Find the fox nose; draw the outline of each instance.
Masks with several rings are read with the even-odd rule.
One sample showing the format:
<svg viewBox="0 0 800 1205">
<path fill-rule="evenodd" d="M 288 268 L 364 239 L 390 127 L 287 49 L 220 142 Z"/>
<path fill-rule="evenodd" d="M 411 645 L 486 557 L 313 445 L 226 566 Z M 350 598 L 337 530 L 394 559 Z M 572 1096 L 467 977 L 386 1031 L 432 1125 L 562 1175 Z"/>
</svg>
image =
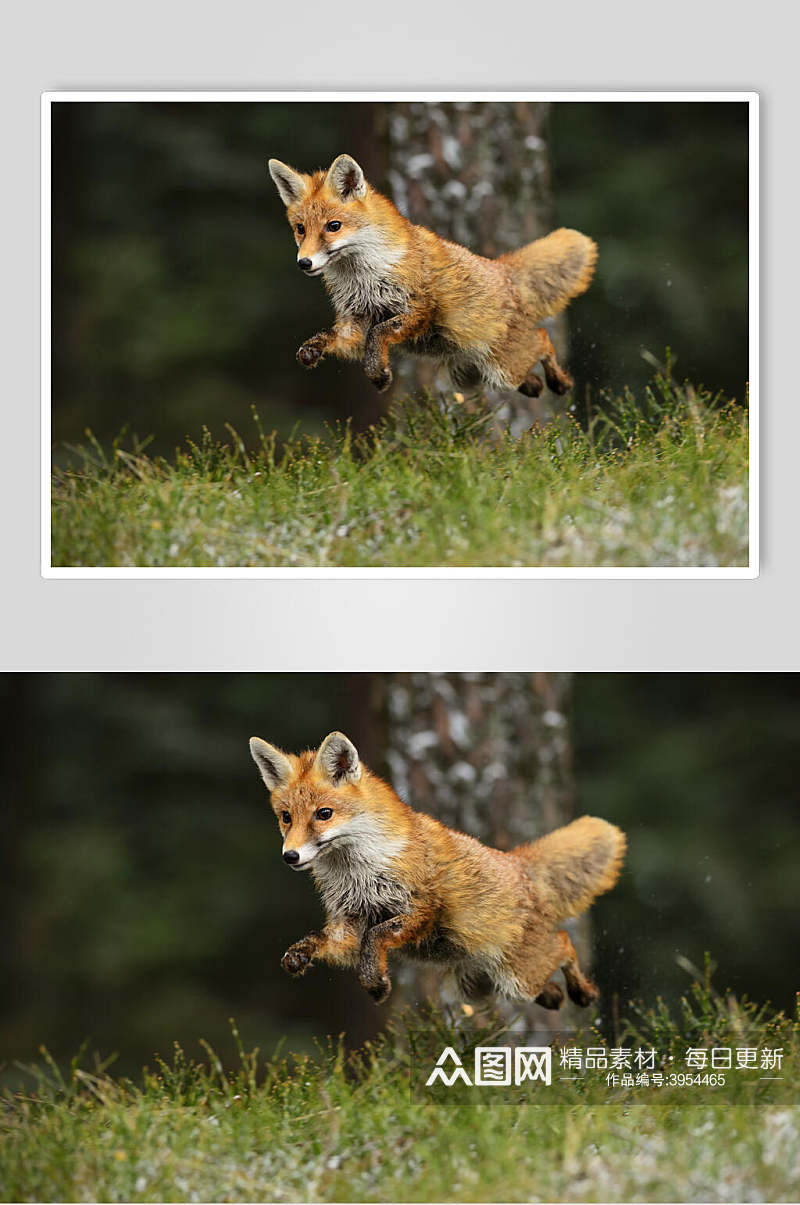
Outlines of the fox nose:
<svg viewBox="0 0 800 1205">
<path fill-rule="evenodd" d="M 313 261 L 309 258 L 306 257 L 298 259 L 297 263 L 299 268 L 304 271 L 308 271 L 311 267 Z"/>
<path fill-rule="evenodd" d="M 284 852 L 283 857 L 285 862 L 289 864 L 296 864 L 299 860 L 300 856 L 298 850 L 291 850 Z"/>
</svg>

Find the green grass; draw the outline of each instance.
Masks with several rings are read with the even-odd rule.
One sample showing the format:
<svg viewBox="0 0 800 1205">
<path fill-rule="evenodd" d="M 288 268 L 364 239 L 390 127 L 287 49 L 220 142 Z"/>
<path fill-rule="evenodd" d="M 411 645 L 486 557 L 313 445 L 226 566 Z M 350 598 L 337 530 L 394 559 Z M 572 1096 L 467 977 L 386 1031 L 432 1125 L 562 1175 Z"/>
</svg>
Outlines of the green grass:
<svg viewBox="0 0 800 1205">
<path fill-rule="evenodd" d="M 0 1116 L 0 1197 L 20 1201 L 574 1201 L 794 1201 L 800 1188 L 800 1109 L 787 1100 L 753 1106 L 747 1093 L 735 1087 L 723 1103 L 710 1104 L 708 1092 L 693 1105 L 679 1092 L 660 1098 L 664 1104 L 599 1103 L 600 1093 L 591 1089 L 579 1100 L 570 1084 L 534 1089 L 555 1103 L 440 1105 L 424 1102 L 409 1090 L 411 1051 L 440 1050 L 448 1042 L 466 1051 L 475 1042 L 503 1043 L 496 1030 L 442 1013 L 409 1017 L 377 1044 L 348 1057 L 335 1042 L 315 1058 L 274 1057 L 264 1063 L 241 1048 L 238 1068 L 226 1072 L 210 1047 L 202 1061 L 190 1061 L 180 1049 L 137 1082 L 114 1080 L 101 1065 L 86 1071 L 77 1061 L 64 1073 L 49 1059 L 33 1070 L 35 1085 L 7 1095 Z M 661 1004 L 636 1018 L 610 1045 L 643 1039 L 660 1051 L 682 1053 L 688 1044 L 783 1046 L 786 1064 L 796 1070 L 800 1041 L 798 1022 L 713 993 L 699 984 L 674 1020 Z"/>
<path fill-rule="evenodd" d="M 52 562 L 54 566 L 220 567 L 225 566 L 403 567 L 468 566 L 745 566 L 748 559 L 748 421 L 746 409 L 660 376 L 642 395 L 606 399 L 585 429 L 571 417 L 516 438 L 488 433 L 492 415 L 435 399 L 404 403 L 363 435 L 354 438 L 346 426 L 321 438 L 293 438 L 278 453 L 275 440 L 261 432 L 255 452 L 231 429 L 231 442 L 219 445 L 207 432 L 198 446 L 190 442 L 170 460 L 149 457 L 141 446 L 127 451 L 119 440 L 108 453 L 94 440 L 73 452 L 73 466 L 54 470 L 52 486 Z"/>
</svg>

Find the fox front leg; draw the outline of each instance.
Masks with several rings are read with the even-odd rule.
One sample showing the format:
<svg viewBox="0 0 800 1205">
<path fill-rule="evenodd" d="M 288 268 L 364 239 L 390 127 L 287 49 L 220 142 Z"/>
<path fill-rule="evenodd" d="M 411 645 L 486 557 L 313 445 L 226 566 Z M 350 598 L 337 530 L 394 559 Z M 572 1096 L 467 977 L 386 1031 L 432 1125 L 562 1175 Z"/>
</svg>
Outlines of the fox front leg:
<svg viewBox="0 0 800 1205">
<path fill-rule="evenodd" d="M 362 942 L 358 968 L 358 980 L 378 1005 L 388 997 L 392 986 L 388 971 L 388 951 L 420 940 L 432 927 L 432 918 L 423 913 L 398 915 L 367 930 Z"/>
<path fill-rule="evenodd" d="M 412 312 L 398 315 L 376 324 L 369 331 L 366 337 L 363 366 L 366 375 L 379 392 L 384 392 L 391 385 L 393 377 L 389 364 L 389 350 L 390 346 L 404 342 L 421 334 L 428 325 L 428 317 L 423 313 Z"/>
<path fill-rule="evenodd" d="M 297 977 L 305 973 L 318 950 L 322 934 L 312 933 L 296 942 L 286 951 L 281 960 L 282 967 L 290 974 Z"/>
<path fill-rule="evenodd" d="M 341 922 L 337 921 L 328 923 L 321 932 L 313 932 L 292 945 L 283 956 L 281 964 L 286 971 L 293 976 L 300 976 L 318 959 L 342 966 L 353 966 L 356 962 L 360 951 L 364 927 L 355 923 L 347 921 Z"/>
<path fill-rule="evenodd" d="M 367 329 L 367 321 L 364 317 L 355 316 L 338 320 L 330 330 L 319 332 L 302 344 L 297 353 L 297 359 L 305 368 L 314 368 L 327 353 L 346 359 L 357 359 L 363 354 Z"/>
<path fill-rule="evenodd" d="M 330 346 L 332 331 L 323 331 L 305 341 L 297 351 L 296 356 L 299 363 L 306 368 L 314 368 L 321 360 Z"/>
</svg>

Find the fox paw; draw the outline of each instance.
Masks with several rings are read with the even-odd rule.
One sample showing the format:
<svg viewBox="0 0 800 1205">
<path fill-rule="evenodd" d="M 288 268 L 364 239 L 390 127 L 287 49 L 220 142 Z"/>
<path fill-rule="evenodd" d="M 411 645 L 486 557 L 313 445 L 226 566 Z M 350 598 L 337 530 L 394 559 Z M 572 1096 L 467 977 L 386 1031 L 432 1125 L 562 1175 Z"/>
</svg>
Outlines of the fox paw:
<svg viewBox="0 0 800 1205">
<path fill-rule="evenodd" d="M 306 943 L 300 942 L 290 947 L 281 960 L 282 967 L 292 976 L 300 976 L 305 973 L 312 961 L 313 950 Z"/>
<path fill-rule="evenodd" d="M 554 1010 L 560 1008 L 564 999 L 564 993 L 560 986 L 553 982 L 549 982 L 544 985 L 542 990 L 535 999 L 536 1003 L 545 1008 Z"/>
<path fill-rule="evenodd" d="M 548 377 L 548 386 L 552 392 L 560 396 L 567 394 L 573 387 L 573 379 L 566 374 L 562 373 L 559 377 L 553 376 Z"/>
<path fill-rule="evenodd" d="M 538 398 L 544 389 L 544 383 L 541 377 L 531 372 L 518 387 L 518 391 L 522 394 L 531 398 Z"/>
<path fill-rule="evenodd" d="M 298 350 L 297 354 L 297 358 L 300 364 L 307 368 L 313 368 L 318 364 L 323 355 L 323 350 L 321 346 L 312 339 L 303 344 Z"/>
<path fill-rule="evenodd" d="M 376 1004 L 382 1004 L 390 994 L 392 986 L 391 981 L 388 975 L 384 975 L 376 982 L 369 985 L 364 985 L 367 991 Z"/>
<path fill-rule="evenodd" d="M 584 980 L 579 984 L 572 984 L 568 983 L 567 989 L 570 1000 L 577 1005 L 581 1007 L 586 1007 L 596 1000 L 599 996 L 599 991 L 595 985 L 588 980 Z"/>
<path fill-rule="evenodd" d="M 390 369 L 386 369 L 374 376 L 370 376 L 370 380 L 379 393 L 383 393 L 389 388 L 393 380 L 393 375 Z"/>
</svg>

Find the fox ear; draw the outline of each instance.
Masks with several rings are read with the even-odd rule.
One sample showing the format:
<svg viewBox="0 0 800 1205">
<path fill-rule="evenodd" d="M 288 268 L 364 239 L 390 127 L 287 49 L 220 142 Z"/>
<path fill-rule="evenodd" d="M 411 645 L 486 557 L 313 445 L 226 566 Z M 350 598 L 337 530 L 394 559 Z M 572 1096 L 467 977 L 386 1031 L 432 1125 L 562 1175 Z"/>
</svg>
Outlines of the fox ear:
<svg viewBox="0 0 800 1205">
<path fill-rule="evenodd" d="M 367 185 L 363 171 L 357 162 L 347 154 L 341 154 L 333 163 L 329 169 L 326 178 L 326 184 L 344 201 L 355 199 L 362 199 L 366 195 Z"/>
<path fill-rule="evenodd" d="M 269 159 L 268 164 L 269 172 L 283 202 L 286 207 L 288 207 L 301 199 L 306 190 L 306 181 L 304 177 L 277 159 Z"/>
<path fill-rule="evenodd" d="M 320 746 L 315 759 L 315 768 L 335 786 L 358 782 L 361 777 L 362 772 L 357 749 L 345 735 L 339 732 L 333 732 L 327 736 Z"/>
<path fill-rule="evenodd" d="M 257 737 L 252 737 L 250 741 L 250 752 L 259 769 L 264 782 L 270 792 L 287 785 L 290 779 L 292 771 L 291 764 L 286 756 L 278 749 Z"/>
</svg>

